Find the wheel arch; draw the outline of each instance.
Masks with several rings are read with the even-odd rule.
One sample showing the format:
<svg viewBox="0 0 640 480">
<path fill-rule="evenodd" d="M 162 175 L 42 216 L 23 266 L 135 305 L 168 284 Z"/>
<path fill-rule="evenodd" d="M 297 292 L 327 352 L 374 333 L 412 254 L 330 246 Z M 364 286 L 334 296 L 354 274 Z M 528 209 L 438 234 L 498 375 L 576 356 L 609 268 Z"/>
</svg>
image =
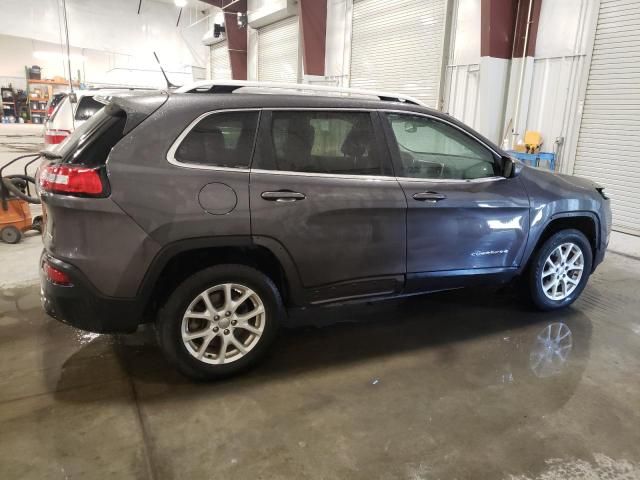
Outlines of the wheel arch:
<svg viewBox="0 0 640 480">
<path fill-rule="evenodd" d="M 539 234 L 524 264 L 524 270 L 528 267 L 531 259 L 544 242 L 554 234 L 562 230 L 573 229 L 577 230 L 584 234 L 588 240 L 592 249 L 592 260 L 595 259 L 596 253 L 599 248 L 600 242 L 600 224 L 598 216 L 594 212 L 586 211 L 579 211 L 577 212 L 568 212 L 558 213 L 552 216 L 541 229 Z"/>
<path fill-rule="evenodd" d="M 144 301 L 144 322 L 153 321 L 156 313 L 172 290 L 189 276 L 198 271 L 211 266 L 230 263 L 246 265 L 257 269 L 269 277 L 277 286 L 285 304 L 297 304 L 301 302 L 300 286 L 295 268 L 286 250 L 274 248 L 271 242 L 245 237 L 214 237 L 183 240 L 169 244 L 157 254 L 144 278 L 138 293 Z"/>
</svg>

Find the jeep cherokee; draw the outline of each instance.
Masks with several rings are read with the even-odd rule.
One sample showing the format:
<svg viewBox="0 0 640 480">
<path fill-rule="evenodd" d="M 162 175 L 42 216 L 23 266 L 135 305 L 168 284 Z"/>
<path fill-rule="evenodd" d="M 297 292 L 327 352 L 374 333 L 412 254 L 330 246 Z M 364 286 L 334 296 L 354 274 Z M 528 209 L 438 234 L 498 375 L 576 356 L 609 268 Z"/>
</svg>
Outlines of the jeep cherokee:
<svg viewBox="0 0 640 480">
<path fill-rule="evenodd" d="M 481 284 L 501 284 L 517 278 L 525 280 L 532 302 L 543 311 L 573 304 L 606 252 L 611 224 L 610 204 L 602 188 L 587 180 L 526 167 L 479 134 L 453 118 L 398 95 L 315 88 L 312 95 L 294 91 L 307 86 L 288 85 L 286 90 L 250 84 L 201 82 L 177 92 L 155 92 L 113 99 L 48 155 L 49 161 L 40 168 L 39 189 L 46 213 L 41 279 L 44 308 L 52 317 L 92 332 L 134 332 L 142 322 L 155 322 L 162 350 L 180 371 L 193 378 L 212 378 L 232 374 L 256 362 L 270 345 L 288 308 L 390 298 Z"/>
</svg>

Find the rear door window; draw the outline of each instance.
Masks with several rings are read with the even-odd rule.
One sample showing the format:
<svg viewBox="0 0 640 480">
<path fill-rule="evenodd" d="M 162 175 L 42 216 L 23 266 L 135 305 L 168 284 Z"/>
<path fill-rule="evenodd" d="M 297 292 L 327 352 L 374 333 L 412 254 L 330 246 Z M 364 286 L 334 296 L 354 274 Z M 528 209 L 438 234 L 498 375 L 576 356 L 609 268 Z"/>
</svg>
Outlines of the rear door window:
<svg viewBox="0 0 640 480">
<path fill-rule="evenodd" d="M 378 176 L 391 175 L 391 166 L 384 160 L 377 149 L 370 112 L 333 111 L 273 111 L 271 127 L 272 157 L 262 156 L 258 159 L 262 164 L 257 168 L 297 172 L 343 175 L 373 175 Z"/>
<path fill-rule="evenodd" d="M 248 168 L 250 163 L 257 128 L 259 111 L 216 112 L 205 117 L 192 128 L 182 140 L 173 154 L 175 160 L 181 163 L 215 167 L 236 168 Z"/>
</svg>

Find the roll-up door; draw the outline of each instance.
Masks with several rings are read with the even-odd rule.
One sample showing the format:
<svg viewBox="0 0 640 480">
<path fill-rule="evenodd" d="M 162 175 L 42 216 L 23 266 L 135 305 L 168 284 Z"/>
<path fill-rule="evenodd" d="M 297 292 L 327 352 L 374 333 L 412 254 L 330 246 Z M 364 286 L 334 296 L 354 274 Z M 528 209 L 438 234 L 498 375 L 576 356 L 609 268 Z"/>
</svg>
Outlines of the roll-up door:
<svg viewBox="0 0 640 480">
<path fill-rule="evenodd" d="M 574 167 L 574 174 L 590 178 L 604 186 L 608 195 L 612 198 L 613 226 L 615 230 L 640 235 L 640 18 L 640 0 L 629 1 L 601 0 L 592 59 L 588 79 Z"/>
<path fill-rule="evenodd" d="M 438 96 L 442 70 L 446 0 L 355 0 L 353 7 L 353 27 L 352 34 L 350 83 L 351 87 L 394 91 L 416 97 L 432 107 L 438 107 Z"/>
<path fill-rule="evenodd" d="M 210 50 L 211 60 L 211 78 L 215 80 L 227 80 L 232 79 L 229 54 L 226 40 L 211 46 Z"/>
<path fill-rule="evenodd" d="M 258 81 L 298 82 L 298 47 L 299 41 L 298 30 L 298 16 L 293 16 L 258 29 Z"/>
</svg>

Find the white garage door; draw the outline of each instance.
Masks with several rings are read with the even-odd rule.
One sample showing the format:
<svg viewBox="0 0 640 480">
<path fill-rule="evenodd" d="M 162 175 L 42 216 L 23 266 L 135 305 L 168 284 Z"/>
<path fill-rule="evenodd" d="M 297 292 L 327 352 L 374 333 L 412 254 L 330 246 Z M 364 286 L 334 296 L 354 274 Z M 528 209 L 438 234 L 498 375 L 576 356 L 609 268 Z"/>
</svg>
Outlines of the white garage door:
<svg viewBox="0 0 640 480">
<path fill-rule="evenodd" d="M 353 8 L 353 21 L 351 71 L 350 85 L 353 87 L 395 91 L 417 97 L 431 107 L 437 107 L 442 64 L 445 16 L 445 0 L 355 0 Z"/>
<path fill-rule="evenodd" d="M 299 62 L 298 53 L 298 16 L 293 16 L 258 29 L 258 80 L 265 81 L 298 82 L 298 66 Z"/>
<path fill-rule="evenodd" d="M 211 78 L 215 80 L 227 80 L 232 79 L 229 54 L 226 40 L 211 46 L 210 50 L 211 60 Z"/>
<path fill-rule="evenodd" d="M 640 0 L 601 0 L 601 4 L 578 141 L 574 171 L 576 175 L 588 177 L 602 184 L 612 199 L 613 221 L 614 229 L 640 236 L 640 32 Z"/>
</svg>

